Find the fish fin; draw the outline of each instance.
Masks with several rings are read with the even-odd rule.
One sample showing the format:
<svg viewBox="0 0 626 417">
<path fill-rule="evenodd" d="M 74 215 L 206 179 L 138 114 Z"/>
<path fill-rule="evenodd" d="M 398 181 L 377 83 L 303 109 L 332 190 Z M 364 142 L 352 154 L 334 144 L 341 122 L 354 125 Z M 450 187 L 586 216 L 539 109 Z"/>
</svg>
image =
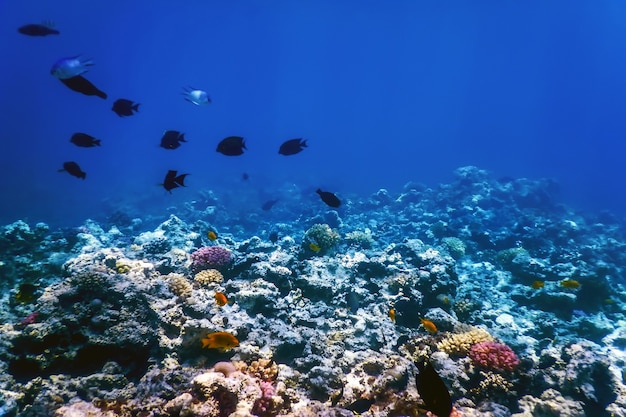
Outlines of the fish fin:
<svg viewBox="0 0 626 417">
<path fill-rule="evenodd" d="M 187 142 L 187 140 L 185 140 L 184 135 L 185 134 L 181 134 L 178 139 L 178 141 L 185 142 Z"/>
<path fill-rule="evenodd" d="M 107 97 L 108 97 L 106 93 L 100 90 L 97 90 L 99 91 L 95 94 L 99 97 L 103 99 L 107 99 Z"/>
<path fill-rule="evenodd" d="M 101 140 L 96 139 L 95 141 L 94 139 L 94 144 L 97 146 L 101 146 Z"/>
<path fill-rule="evenodd" d="M 138 103 L 133 106 L 132 107 L 133 110 L 136 111 L 140 111 L 138 110 L 141 103 Z"/>
</svg>

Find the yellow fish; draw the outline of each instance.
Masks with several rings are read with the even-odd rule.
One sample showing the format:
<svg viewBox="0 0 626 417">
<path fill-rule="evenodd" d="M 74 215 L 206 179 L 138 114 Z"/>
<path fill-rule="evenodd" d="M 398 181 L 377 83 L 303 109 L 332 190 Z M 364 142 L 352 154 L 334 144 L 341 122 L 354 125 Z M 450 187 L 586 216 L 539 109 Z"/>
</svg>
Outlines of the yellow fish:
<svg viewBox="0 0 626 417">
<path fill-rule="evenodd" d="M 207 231 L 207 236 L 209 240 L 214 241 L 218 238 L 217 233 L 213 231 L 212 230 L 208 232 Z"/>
<path fill-rule="evenodd" d="M 321 251 L 321 247 L 315 243 L 311 243 L 310 242 L 309 247 L 312 251 L 316 252 L 316 253 Z"/>
<path fill-rule="evenodd" d="M 532 282 L 531 287 L 534 289 L 540 289 L 544 287 L 545 286 L 545 282 L 540 280 L 537 280 Z"/>
<path fill-rule="evenodd" d="M 396 320 L 396 312 L 394 308 L 390 308 L 389 313 L 389 317 L 394 323 Z"/>
<path fill-rule="evenodd" d="M 571 279 L 568 279 L 561 281 L 560 284 L 562 287 L 570 289 L 575 289 L 580 287 L 580 283 L 578 281 Z"/>
</svg>

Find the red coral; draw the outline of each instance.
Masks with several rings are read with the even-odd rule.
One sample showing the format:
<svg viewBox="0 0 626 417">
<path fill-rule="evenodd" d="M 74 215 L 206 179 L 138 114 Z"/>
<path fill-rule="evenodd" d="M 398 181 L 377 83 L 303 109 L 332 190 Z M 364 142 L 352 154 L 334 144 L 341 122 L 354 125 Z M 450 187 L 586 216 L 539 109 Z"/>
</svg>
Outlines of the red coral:
<svg viewBox="0 0 626 417">
<path fill-rule="evenodd" d="M 519 360 L 517 356 L 509 346 L 497 342 L 489 341 L 475 343 L 469 352 L 469 356 L 473 363 L 482 367 L 488 370 L 503 371 L 513 371 L 519 363 Z"/>
</svg>

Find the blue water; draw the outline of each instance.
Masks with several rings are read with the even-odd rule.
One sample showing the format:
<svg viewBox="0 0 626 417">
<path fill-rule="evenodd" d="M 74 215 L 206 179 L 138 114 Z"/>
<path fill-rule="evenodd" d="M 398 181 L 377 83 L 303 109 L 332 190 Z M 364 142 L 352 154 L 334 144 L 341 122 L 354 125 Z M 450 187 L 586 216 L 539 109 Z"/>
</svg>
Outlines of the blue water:
<svg viewBox="0 0 626 417">
<path fill-rule="evenodd" d="M 0 223 L 21 219 L 74 225 L 89 217 L 98 218 L 118 209 L 155 215 L 194 199 L 200 190 L 234 194 L 225 208 L 239 206 L 236 195 L 259 206 L 285 183 L 295 183 L 305 191 L 320 187 L 345 195 L 373 193 L 381 187 L 398 191 L 408 180 L 434 186 L 451 178 L 454 168 L 472 164 L 500 176 L 557 179 L 562 189 L 555 198 L 582 210 L 609 209 L 622 216 L 626 211 L 624 176 L 626 89 L 626 3 L 607 1 L 504 2 L 498 1 L 260 1 L 167 1 L 1 0 L 0 5 L 0 50 L 2 62 L 0 113 L 1 163 L 5 177 L 0 182 Z M 58 58 L 82 54 L 96 63 L 85 76 L 109 95 L 107 101 L 70 91 L 48 72 Z M 249 149 L 242 157 L 226 157 L 214 151 L 219 140 L 230 135 L 245 136 Z M 30 38 L 16 32 L 19 25 L 52 20 L 62 35 Z M 209 91 L 214 103 L 199 108 L 181 99 L 181 89 L 189 85 Z M 164 129 L 184 131 L 189 142 L 173 152 L 157 146 Z M 281 141 L 296 137 L 306 138 L 311 146 L 300 154 L 286 158 L 276 153 Z M 186 188 L 177 188 L 171 195 L 158 185 L 169 168 L 189 175 Z M 110 110 L 114 99 L 125 98 L 141 103 L 139 114 L 122 119 Z M 79 149 L 68 141 L 74 132 L 86 132 L 102 140 L 102 148 Z M 84 181 L 56 171 L 67 161 L 77 161 L 88 176 Z M 243 171 L 251 175 L 248 183 L 241 180 Z M 310 204 L 321 204 L 314 194 Z"/>
</svg>

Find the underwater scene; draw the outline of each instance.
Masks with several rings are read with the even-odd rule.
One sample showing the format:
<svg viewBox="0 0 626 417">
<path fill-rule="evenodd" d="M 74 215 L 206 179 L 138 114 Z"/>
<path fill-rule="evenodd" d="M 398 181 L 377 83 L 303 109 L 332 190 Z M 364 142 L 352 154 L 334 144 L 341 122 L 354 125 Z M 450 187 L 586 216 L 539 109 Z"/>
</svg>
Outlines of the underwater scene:
<svg viewBox="0 0 626 417">
<path fill-rule="evenodd" d="M 626 197 L 624 164 L 626 123 L 626 4 L 613 1 L 502 2 L 498 1 L 330 0 L 135 0 L 0 0 L 2 168 L 0 215 L 0 417 L 270 417 L 279 416 L 378 417 L 626 417 Z"/>
</svg>

